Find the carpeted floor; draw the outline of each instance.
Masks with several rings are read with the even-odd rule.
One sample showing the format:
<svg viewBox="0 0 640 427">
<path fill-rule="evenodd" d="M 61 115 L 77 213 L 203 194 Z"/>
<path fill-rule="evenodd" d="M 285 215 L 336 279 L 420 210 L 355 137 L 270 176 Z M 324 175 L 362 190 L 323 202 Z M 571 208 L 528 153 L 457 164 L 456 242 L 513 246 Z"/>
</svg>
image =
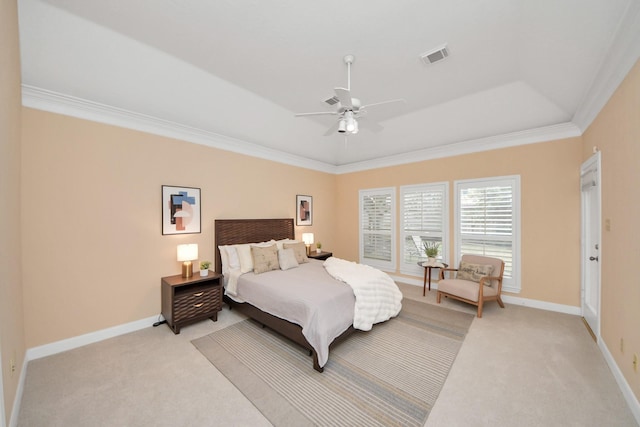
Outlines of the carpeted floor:
<svg viewBox="0 0 640 427">
<path fill-rule="evenodd" d="M 238 426 L 267 427 L 273 425 L 229 380 L 194 347 L 191 341 L 246 320 L 243 316 L 225 305 L 216 322 L 205 321 L 186 326 L 177 336 L 165 325 L 155 328 L 151 327 L 28 362 L 17 427 L 113 427 Z M 482 319 L 474 319 L 424 427 L 509 427 L 570 426 L 591 427 L 610 426 L 623 427 L 639 426 L 600 350 L 587 331 L 580 317 L 508 304 L 504 310 L 494 303 L 486 305 Z M 407 303 L 409 299 L 435 305 L 435 291 L 422 295 L 422 287 L 398 283 Z M 447 298 L 439 306 L 474 314 L 475 307 Z"/>
<path fill-rule="evenodd" d="M 440 392 L 474 315 L 405 299 L 400 316 L 377 325 L 369 332 L 358 331 L 333 349 L 323 373 L 314 372 L 308 352 L 297 345 L 250 320 L 243 321 L 192 342 L 212 364 L 224 375 L 276 426 L 326 425 L 388 425 L 423 426 Z"/>
</svg>

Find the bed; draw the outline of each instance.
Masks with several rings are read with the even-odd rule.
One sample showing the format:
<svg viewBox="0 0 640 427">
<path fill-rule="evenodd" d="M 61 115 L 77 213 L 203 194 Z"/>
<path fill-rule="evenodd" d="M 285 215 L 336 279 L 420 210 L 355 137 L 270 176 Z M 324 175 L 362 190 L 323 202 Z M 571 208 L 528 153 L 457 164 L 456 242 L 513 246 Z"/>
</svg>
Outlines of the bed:
<svg viewBox="0 0 640 427">
<path fill-rule="evenodd" d="M 222 272 L 222 261 L 219 246 L 262 242 L 286 239 L 295 240 L 294 220 L 290 217 L 280 219 L 233 219 L 215 220 L 215 267 L 218 272 Z M 237 310 L 242 313 L 277 332 L 308 350 L 313 359 L 313 368 L 319 372 L 324 372 L 320 362 L 318 352 L 305 336 L 300 325 L 273 315 L 258 307 L 259 303 L 238 302 L 226 294 L 224 299 L 231 309 Z M 329 349 L 347 337 L 356 329 L 350 324 L 337 335 L 328 346 Z M 321 261 L 311 260 L 319 265 Z M 316 268 L 312 264 L 311 268 Z"/>
</svg>

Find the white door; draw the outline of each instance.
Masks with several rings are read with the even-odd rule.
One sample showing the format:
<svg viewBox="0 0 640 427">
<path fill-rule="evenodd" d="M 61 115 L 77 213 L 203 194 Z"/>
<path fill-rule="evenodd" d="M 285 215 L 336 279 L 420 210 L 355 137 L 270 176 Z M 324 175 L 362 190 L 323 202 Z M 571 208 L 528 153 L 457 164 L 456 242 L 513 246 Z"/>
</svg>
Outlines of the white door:
<svg viewBox="0 0 640 427">
<path fill-rule="evenodd" d="M 600 302 L 601 236 L 601 213 L 600 196 L 601 192 L 600 179 L 600 151 L 583 163 L 581 170 L 581 188 L 582 224 L 581 229 L 582 239 L 581 297 L 582 315 L 594 334 L 597 341 L 600 336 Z"/>
</svg>

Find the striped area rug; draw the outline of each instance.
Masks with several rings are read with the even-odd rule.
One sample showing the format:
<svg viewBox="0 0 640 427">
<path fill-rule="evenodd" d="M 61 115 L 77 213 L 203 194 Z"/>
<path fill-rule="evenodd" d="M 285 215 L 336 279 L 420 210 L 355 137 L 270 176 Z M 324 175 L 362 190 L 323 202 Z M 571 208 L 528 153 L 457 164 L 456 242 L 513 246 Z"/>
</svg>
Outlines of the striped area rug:
<svg viewBox="0 0 640 427">
<path fill-rule="evenodd" d="M 308 425 L 331 426 L 387 426 L 391 425 L 423 426 L 436 400 L 474 316 L 433 305 L 405 299 L 399 316 L 376 326 L 369 332 L 358 331 L 332 349 L 323 373 L 316 372 L 307 351 L 286 339 L 250 320 L 243 321 L 192 342 L 265 416 L 275 426 L 299 426 Z"/>
</svg>

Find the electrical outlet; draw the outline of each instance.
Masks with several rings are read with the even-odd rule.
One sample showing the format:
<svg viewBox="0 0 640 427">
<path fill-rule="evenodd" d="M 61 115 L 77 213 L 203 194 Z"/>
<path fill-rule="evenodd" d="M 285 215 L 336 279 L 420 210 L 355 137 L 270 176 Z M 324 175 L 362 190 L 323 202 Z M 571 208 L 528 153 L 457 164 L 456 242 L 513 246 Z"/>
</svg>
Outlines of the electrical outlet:
<svg viewBox="0 0 640 427">
<path fill-rule="evenodd" d="M 10 374 L 12 378 L 14 374 L 16 369 L 15 359 L 13 358 L 11 358 L 9 362 L 10 364 Z"/>
</svg>

